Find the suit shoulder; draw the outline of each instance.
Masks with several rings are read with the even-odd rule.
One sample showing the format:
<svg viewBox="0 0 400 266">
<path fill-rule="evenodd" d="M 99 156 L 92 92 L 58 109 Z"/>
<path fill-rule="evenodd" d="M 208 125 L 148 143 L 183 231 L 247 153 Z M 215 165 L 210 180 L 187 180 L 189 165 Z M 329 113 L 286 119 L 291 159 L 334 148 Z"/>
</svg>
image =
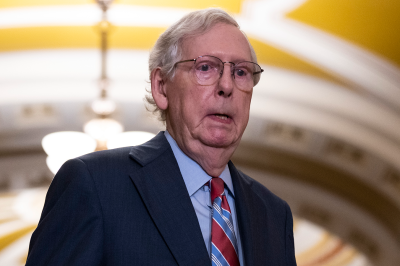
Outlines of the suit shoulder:
<svg viewBox="0 0 400 266">
<path fill-rule="evenodd" d="M 130 160 L 129 153 L 133 147 L 124 147 L 115 149 L 98 151 L 87 154 L 76 158 L 86 164 L 89 169 L 94 166 L 98 168 L 102 168 L 102 166 L 106 167 L 112 165 L 127 164 Z"/>
<path fill-rule="evenodd" d="M 84 166 L 93 178 L 97 178 L 100 176 L 110 176 L 118 174 L 126 173 L 130 170 L 128 168 L 136 166 L 135 161 L 130 159 L 129 153 L 132 147 L 126 147 L 122 148 L 108 150 L 98 151 L 81 156 L 71 160 L 72 161 L 79 162 L 84 165 Z"/>
<path fill-rule="evenodd" d="M 103 150 L 90 153 L 87 154 L 79 157 L 76 159 L 79 159 L 85 162 L 97 161 L 102 160 L 110 160 L 114 159 L 117 160 L 123 158 L 129 157 L 129 152 L 131 151 L 132 147 L 122 147 L 124 148 L 120 148 L 108 150 Z"/>
</svg>

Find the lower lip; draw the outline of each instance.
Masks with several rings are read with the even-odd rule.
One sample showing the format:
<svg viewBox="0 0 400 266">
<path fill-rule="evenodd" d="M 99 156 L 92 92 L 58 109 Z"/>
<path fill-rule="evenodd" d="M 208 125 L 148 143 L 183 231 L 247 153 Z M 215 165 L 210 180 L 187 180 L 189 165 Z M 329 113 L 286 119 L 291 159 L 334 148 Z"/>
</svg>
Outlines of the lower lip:
<svg viewBox="0 0 400 266">
<path fill-rule="evenodd" d="M 232 120 L 229 116 L 227 119 L 223 119 L 217 116 L 213 115 L 209 115 L 210 118 L 215 121 L 226 124 L 230 124 L 232 121 Z"/>
</svg>

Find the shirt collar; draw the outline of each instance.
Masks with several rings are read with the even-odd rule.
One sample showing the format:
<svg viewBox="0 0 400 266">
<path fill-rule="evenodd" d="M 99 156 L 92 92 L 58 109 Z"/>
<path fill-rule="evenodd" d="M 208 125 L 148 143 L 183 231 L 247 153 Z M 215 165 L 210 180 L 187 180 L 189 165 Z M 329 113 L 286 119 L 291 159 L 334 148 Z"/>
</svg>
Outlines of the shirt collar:
<svg viewBox="0 0 400 266">
<path fill-rule="evenodd" d="M 176 142 L 168 132 L 167 129 L 164 134 L 172 149 L 175 157 L 177 161 L 183 178 L 190 197 L 191 196 L 206 183 L 212 178 L 202 169 L 200 165 L 185 154 L 179 147 Z M 219 177 L 223 180 L 228 188 L 233 197 L 234 193 L 232 181 L 228 165 L 226 165 L 223 171 Z"/>
</svg>

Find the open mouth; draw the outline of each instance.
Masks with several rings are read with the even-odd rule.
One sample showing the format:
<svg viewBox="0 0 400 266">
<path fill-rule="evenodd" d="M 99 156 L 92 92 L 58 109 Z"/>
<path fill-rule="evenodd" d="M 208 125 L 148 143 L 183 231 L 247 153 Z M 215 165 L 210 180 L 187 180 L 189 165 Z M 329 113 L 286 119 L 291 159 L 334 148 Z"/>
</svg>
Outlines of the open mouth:
<svg viewBox="0 0 400 266">
<path fill-rule="evenodd" d="M 215 114 L 213 115 L 223 120 L 228 120 L 230 117 L 228 115 L 222 114 Z"/>
</svg>

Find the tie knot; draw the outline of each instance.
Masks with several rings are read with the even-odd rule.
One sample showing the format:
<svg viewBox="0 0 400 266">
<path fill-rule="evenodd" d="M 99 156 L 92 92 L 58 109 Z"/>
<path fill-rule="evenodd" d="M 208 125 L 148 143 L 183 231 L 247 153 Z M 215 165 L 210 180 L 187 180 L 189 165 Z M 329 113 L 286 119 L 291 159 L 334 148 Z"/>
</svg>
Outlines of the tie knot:
<svg viewBox="0 0 400 266">
<path fill-rule="evenodd" d="M 211 202 L 214 202 L 215 198 L 219 197 L 224 191 L 224 182 L 221 178 L 217 177 L 213 177 L 211 180 Z"/>
</svg>

